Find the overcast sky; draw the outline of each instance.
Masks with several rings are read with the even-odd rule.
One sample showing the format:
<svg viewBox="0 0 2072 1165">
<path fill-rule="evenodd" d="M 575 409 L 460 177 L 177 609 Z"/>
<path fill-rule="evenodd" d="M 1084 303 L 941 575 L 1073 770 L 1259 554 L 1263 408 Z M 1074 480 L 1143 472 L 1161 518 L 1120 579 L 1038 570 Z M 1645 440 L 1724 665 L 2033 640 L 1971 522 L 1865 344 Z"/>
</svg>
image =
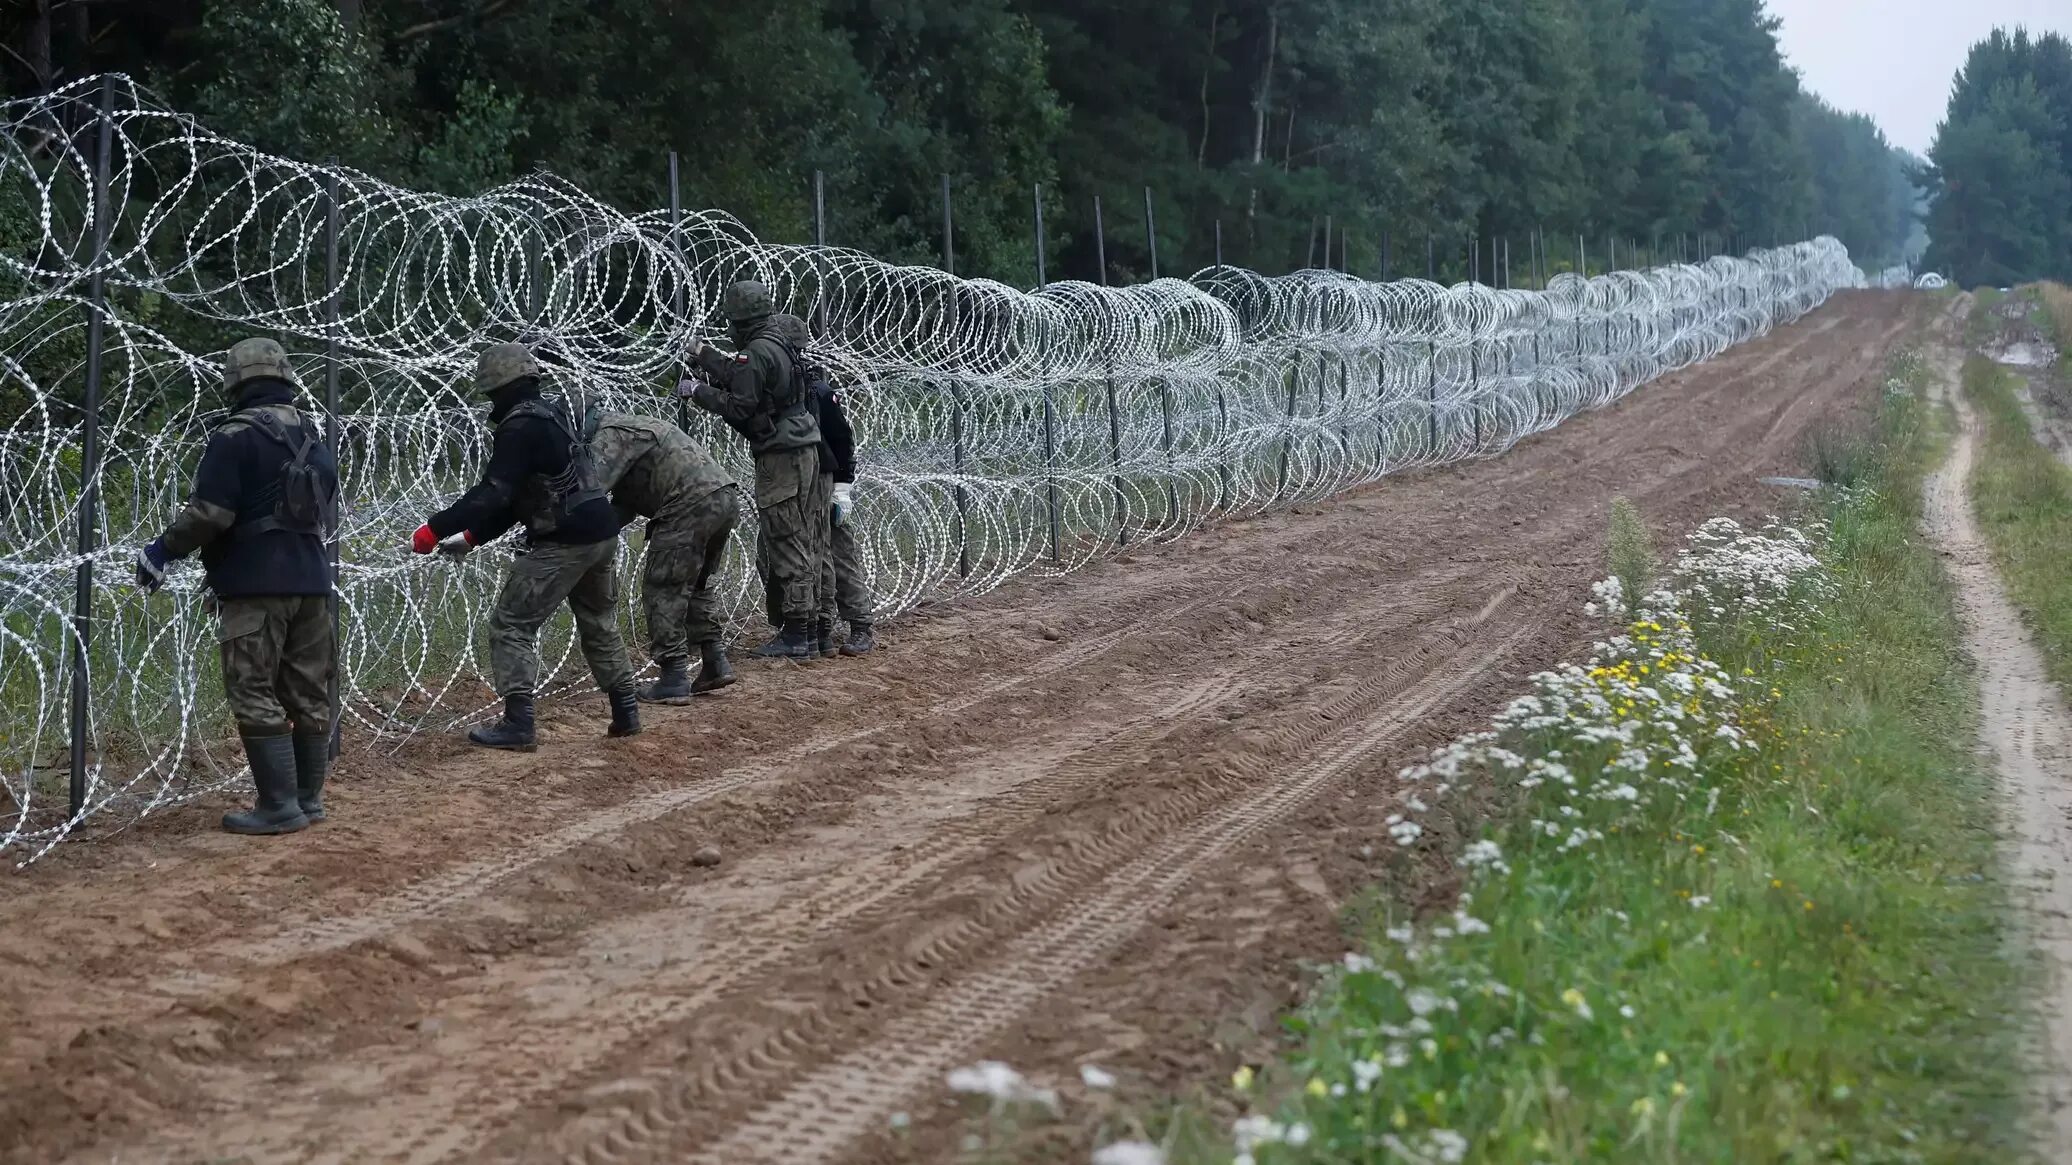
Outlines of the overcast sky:
<svg viewBox="0 0 2072 1165">
<path fill-rule="evenodd" d="M 1895 145 L 1925 155 L 1946 109 L 1951 83 L 1972 44 L 1986 37 L 1995 26 L 2024 25 L 2035 31 L 2051 30 L 2072 34 L 2072 0 L 1768 0 L 1768 8 L 1783 24 L 1779 34 L 1789 63 L 1801 71 L 1806 85 L 1839 109 L 1871 115 Z"/>
</svg>

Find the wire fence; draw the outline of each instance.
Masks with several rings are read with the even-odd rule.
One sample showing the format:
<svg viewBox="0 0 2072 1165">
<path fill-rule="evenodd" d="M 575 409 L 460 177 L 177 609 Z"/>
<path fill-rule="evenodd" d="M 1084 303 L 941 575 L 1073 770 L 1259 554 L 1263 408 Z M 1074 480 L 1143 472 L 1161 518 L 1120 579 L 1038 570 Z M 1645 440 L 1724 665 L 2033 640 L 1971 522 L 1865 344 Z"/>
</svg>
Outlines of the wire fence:
<svg viewBox="0 0 2072 1165">
<path fill-rule="evenodd" d="M 338 546 L 342 716 L 351 746 L 380 748 L 479 718 L 490 705 L 483 620 L 510 549 L 492 545 L 458 564 L 408 553 L 409 531 L 466 487 L 487 454 L 488 430 L 466 387 L 480 345 L 519 338 L 539 350 L 557 386 L 613 409 L 676 417 L 746 479 L 746 453 L 730 432 L 684 412 L 670 389 L 698 338 L 719 332 L 718 292 L 732 280 L 759 278 L 815 329 L 816 348 L 845 392 L 859 436 L 856 532 L 884 615 L 987 591 L 1020 574 L 1073 572 L 1131 542 L 1172 540 L 1204 523 L 1325 497 L 1403 470 L 1499 454 L 1521 440 L 1800 316 L 1864 277 L 1834 239 L 1592 278 L 1558 275 L 1541 291 L 1367 280 L 1324 269 L 1274 277 L 1224 266 L 1126 288 L 1060 281 L 1026 290 L 832 247 L 767 244 L 718 210 L 623 213 L 548 175 L 462 198 L 402 190 L 354 170 L 265 155 L 161 107 L 126 78 L 109 76 L 0 106 L 0 217 L 28 235 L 0 264 L 19 289 L 0 309 L 0 848 L 31 862 L 88 821 L 114 828 L 238 781 L 243 762 L 220 701 L 213 631 L 198 569 L 181 568 L 158 596 L 128 585 L 133 554 L 175 513 L 211 425 L 221 417 L 220 349 L 243 333 L 282 336 L 339 452 L 346 509 Z M 719 583 L 735 635 L 764 618 L 744 528 Z M 543 636 L 544 666 L 559 690 L 589 684 L 565 617 Z M 627 538 L 620 566 L 636 571 L 640 540 Z"/>
</svg>

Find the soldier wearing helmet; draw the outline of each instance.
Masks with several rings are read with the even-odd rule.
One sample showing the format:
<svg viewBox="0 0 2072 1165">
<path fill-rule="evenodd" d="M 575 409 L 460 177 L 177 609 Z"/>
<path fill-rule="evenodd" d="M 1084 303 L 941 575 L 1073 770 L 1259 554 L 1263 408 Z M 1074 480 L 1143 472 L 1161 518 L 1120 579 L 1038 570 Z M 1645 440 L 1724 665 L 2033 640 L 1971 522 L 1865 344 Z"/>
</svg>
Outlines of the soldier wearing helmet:
<svg viewBox="0 0 2072 1165">
<path fill-rule="evenodd" d="M 450 507 L 433 514 L 412 538 L 412 550 L 427 555 L 448 537 L 470 546 L 489 542 L 522 522 L 527 546 L 514 559 L 490 617 L 492 677 L 505 706 L 499 722 L 471 730 L 468 739 L 485 747 L 530 751 L 536 746 L 534 703 L 539 671 L 538 630 L 565 601 L 572 609 L 582 653 L 611 708 L 610 736 L 631 736 L 640 730 L 634 678 L 616 620 L 617 587 L 615 569 L 619 519 L 599 478 L 590 442 L 596 417 L 574 410 L 566 400 L 541 394 L 542 367 L 523 344 L 499 343 L 484 349 L 478 357 L 474 388 L 490 402 L 489 417 L 494 427 L 490 457 L 482 479 Z"/>
<path fill-rule="evenodd" d="M 245 834 L 288 834 L 325 819 L 321 795 L 329 767 L 334 721 L 330 698 L 335 662 L 331 600 L 334 578 L 330 545 L 336 534 L 338 467 L 317 419 L 296 408 L 300 387 L 282 346 L 268 338 L 238 341 L 226 354 L 222 386 L 232 411 L 209 436 L 186 504 L 161 536 L 141 549 L 136 560 L 136 583 L 150 592 L 161 587 L 169 564 L 199 550 L 219 620 L 218 639 L 227 703 L 237 723 L 257 794 L 253 809 L 224 816 L 224 829 Z"/>
<path fill-rule="evenodd" d="M 757 657 L 804 661 L 815 657 L 813 626 L 821 607 L 819 590 L 827 554 L 832 478 L 821 469 L 821 435 L 812 411 L 801 357 L 810 335 L 799 317 L 777 312 L 768 288 L 757 281 L 732 283 L 723 296 L 722 308 L 729 321 L 735 353 L 729 357 L 702 343 L 693 360 L 701 379 L 680 382 L 679 391 L 724 420 L 747 440 L 754 460 L 760 565 L 773 590 L 780 634 L 754 652 Z"/>
</svg>

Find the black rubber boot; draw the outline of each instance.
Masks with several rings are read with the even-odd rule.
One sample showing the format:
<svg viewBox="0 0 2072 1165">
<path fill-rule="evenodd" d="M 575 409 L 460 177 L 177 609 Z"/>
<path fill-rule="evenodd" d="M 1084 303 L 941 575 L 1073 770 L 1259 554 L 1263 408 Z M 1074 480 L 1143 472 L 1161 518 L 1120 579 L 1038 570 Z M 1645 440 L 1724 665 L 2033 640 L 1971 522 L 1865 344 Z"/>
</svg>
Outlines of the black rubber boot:
<svg viewBox="0 0 2072 1165">
<path fill-rule="evenodd" d="M 638 700 L 635 691 L 620 692 L 609 695 L 612 716 L 607 735 L 614 738 L 630 737 L 641 732 Z"/>
<path fill-rule="evenodd" d="M 517 693 L 505 697 L 505 710 L 499 722 L 470 730 L 467 737 L 471 742 L 484 747 L 515 751 L 530 752 L 536 750 L 536 743 L 533 696 L 528 693 Z"/>
<path fill-rule="evenodd" d="M 730 685 L 735 682 L 735 675 L 719 643 L 715 641 L 700 645 L 701 659 L 701 669 L 691 687 L 692 694 L 705 694 Z"/>
<path fill-rule="evenodd" d="M 252 810 L 227 814 L 222 818 L 222 827 L 229 832 L 251 835 L 275 835 L 303 830 L 309 823 L 298 801 L 296 754 L 292 735 L 284 734 L 276 736 L 242 736 L 256 791 L 256 802 Z"/>
<path fill-rule="evenodd" d="M 790 621 L 785 624 L 783 630 L 769 641 L 751 653 L 756 659 L 786 659 L 801 662 L 813 659 L 814 646 L 807 624 L 803 621 Z"/>
<path fill-rule="evenodd" d="M 815 653 L 821 658 L 833 658 L 838 654 L 833 635 L 833 622 L 829 620 L 816 620 L 813 626 L 813 638 Z"/>
<path fill-rule="evenodd" d="M 327 819 L 321 797 L 330 764 L 329 735 L 296 735 L 293 740 L 299 806 L 310 824 L 320 823 Z"/>
<path fill-rule="evenodd" d="M 638 699 L 645 702 L 678 703 L 688 700 L 695 690 L 690 679 L 687 659 L 661 661 L 661 675 L 657 681 L 638 689 Z"/>
<path fill-rule="evenodd" d="M 840 647 L 840 654 L 849 657 L 863 656 L 873 651 L 875 646 L 872 624 L 851 621 L 850 636 Z"/>
</svg>

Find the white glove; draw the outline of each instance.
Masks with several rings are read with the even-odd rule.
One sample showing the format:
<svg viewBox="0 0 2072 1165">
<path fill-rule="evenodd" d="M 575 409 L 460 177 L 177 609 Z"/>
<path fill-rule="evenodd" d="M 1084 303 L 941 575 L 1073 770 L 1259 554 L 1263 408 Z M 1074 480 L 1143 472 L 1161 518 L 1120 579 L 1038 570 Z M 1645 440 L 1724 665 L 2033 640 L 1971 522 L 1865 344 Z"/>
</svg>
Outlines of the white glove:
<svg viewBox="0 0 2072 1165">
<path fill-rule="evenodd" d="M 835 525 L 845 525 L 853 505 L 853 483 L 836 483 L 833 488 L 833 520 Z"/>
<path fill-rule="evenodd" d="M 462 559 L 475 547 L 467 538 L 464 532 L 449 537 L 439 543 L 437 550 L 440 555 L 456 562 Z"/>
</svg>

